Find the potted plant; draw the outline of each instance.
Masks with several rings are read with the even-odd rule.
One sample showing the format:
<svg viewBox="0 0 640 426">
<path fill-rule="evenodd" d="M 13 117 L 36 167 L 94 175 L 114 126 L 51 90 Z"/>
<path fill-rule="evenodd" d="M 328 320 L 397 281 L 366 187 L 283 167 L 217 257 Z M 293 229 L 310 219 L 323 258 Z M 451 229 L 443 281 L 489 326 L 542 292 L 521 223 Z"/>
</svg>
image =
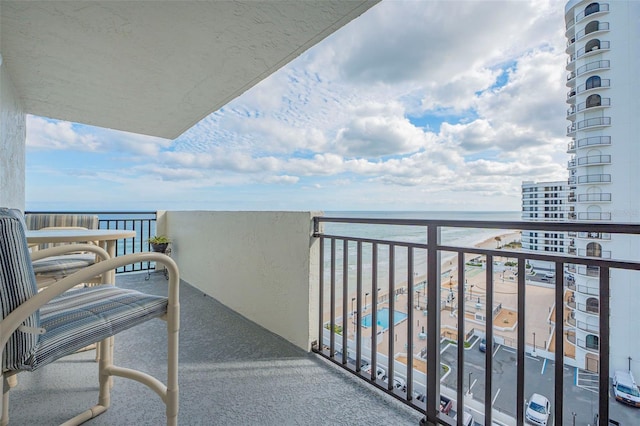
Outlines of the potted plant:
<svg viewBox="0 0 640 426">
<path fill-rule="evenodd" d="M 165 253 L 168 246 L 170 242 L 169 238 L 163 235 L 156 235 L 158 236 L 153 236 L 148 239 L 151 246 L 152 251 L 161 253 Z"/>
</svg>

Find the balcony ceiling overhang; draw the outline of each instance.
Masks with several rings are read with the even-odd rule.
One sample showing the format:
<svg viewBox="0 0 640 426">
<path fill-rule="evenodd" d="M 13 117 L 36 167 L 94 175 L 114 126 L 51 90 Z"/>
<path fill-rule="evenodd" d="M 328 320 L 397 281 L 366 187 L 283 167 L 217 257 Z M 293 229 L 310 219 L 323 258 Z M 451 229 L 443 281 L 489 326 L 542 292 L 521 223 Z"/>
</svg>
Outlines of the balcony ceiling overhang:
<svg viewBox="0 0 640 426">
<path fill-rule="evenodd" d="M 173 139 L 209 114 L 217 110 L 377 3 L 373 1 L 324 0 L 320 1 L 63 1 L 0 1 L 0 43 L 3 71 L 8 73 L 26 113 L 86 124 Z"/>
</svg>

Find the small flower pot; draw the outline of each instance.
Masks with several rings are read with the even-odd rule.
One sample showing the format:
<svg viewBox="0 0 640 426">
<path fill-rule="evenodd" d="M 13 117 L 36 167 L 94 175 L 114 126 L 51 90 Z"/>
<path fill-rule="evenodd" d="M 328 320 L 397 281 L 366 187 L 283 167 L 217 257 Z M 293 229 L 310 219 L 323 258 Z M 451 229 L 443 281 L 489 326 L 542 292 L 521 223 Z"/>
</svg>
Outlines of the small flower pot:
<svg viewBox="0 0 640 426">
<path fill-rule="evenodd" d="M 157 244 L 151 243 L 151 248 L 153 252 L 165 253 L 168 246 L 168 243 L 159 243 Z"/>
</svg>

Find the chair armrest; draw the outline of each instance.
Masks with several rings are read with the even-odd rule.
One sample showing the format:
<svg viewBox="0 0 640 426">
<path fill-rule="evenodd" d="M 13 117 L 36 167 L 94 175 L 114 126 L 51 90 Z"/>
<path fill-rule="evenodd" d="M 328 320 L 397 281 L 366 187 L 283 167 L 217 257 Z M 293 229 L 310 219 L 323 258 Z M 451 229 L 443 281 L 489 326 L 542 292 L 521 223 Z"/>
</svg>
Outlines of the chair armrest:
<svg viewBox="0 0 640 426">
<path fill-rule="evenodd" d="M 68 245 L 63 245 L 35 251 L 31 252 L 31 260 L 33 261 L 43 259 L 48 257 L 61 255 L 69 253 L 74 253 L 80 251 L 92 252 L 96 254 L 97 258 L 102 261 L 111 258 L 106 251 L 100 247 L 92 244 L 70 244 Z"/>
<path fill-rule="evenodd" d="M 174 316 L 179 312 L 179 270 L 174 260 L 164 254 L 152 252 L 143 252 L 120 256 L 102 261 L 76 272 L 45 288 L 19 306 L 0 322 L 0 348 L 4 347 L 12 333 L 34 312 L 57 296 L 79 284 L 84 282 L 95 276 L 123 266 L 139 262 L 154 261 L 165 266 L 168 272 L 169 278 L 168 282 L 169 288 L 168 296 L 169 302 L 167 315 Z M 62 246 L 51 249 L 63 248 Z"/>
</svg>

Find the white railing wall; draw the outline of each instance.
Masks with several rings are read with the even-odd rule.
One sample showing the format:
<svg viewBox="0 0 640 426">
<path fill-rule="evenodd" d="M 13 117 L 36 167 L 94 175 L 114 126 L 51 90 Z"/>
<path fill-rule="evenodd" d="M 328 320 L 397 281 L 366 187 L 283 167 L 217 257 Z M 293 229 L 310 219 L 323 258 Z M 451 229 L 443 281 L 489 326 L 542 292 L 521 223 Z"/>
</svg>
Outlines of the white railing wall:
<svg viewBox="0 0 640 426">
<path fill-rule="evenodd" d="M 318 243 L 313 237 L 313 216 L 319 216 L 318 212 L 275 212 L 167 211 L 158 213 L 158 232 L 166 234 L 172 241 L 172 257 L 178 262 L 182 279 L 235 311 L 305 350 L 310 350 L 312 341 L 316 339 L 318 324 Z"/>
</svg>

